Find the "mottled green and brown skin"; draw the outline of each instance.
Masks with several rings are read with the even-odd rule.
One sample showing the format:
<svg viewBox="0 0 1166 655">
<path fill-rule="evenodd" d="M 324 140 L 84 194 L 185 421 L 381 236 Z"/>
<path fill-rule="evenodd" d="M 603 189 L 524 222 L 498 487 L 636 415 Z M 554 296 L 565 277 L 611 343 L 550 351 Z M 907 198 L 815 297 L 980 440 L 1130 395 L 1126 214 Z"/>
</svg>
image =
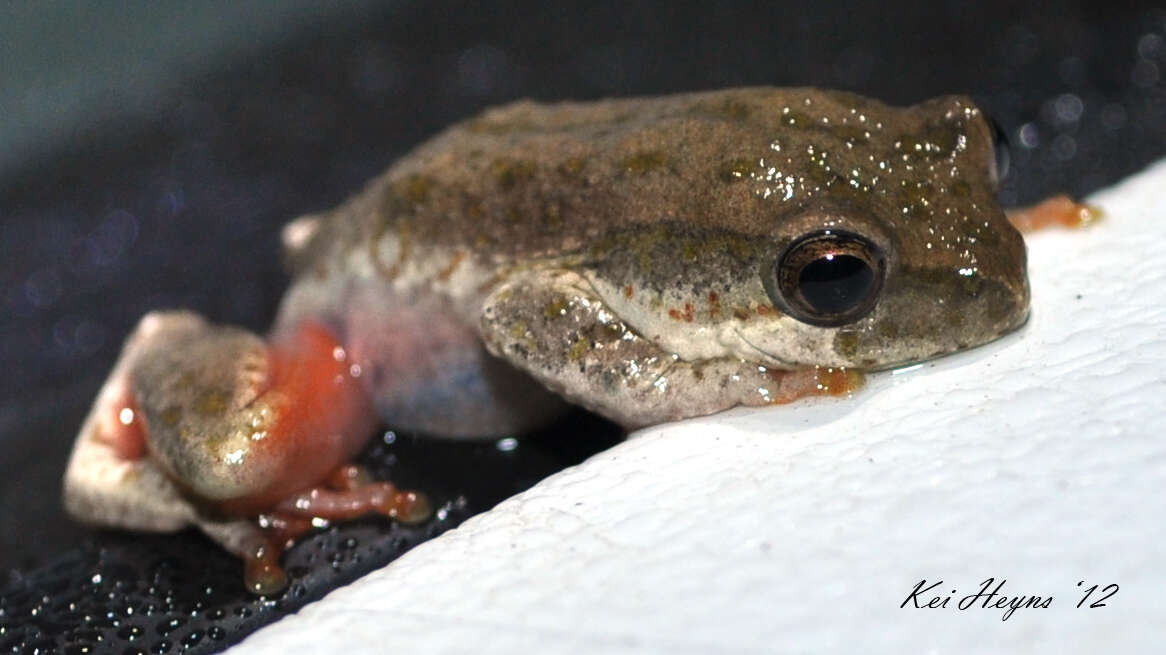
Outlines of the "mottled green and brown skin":
<svg viewBox="0 0 1166 655">
<path fill-rule="evenodd" d="M 404 158 L 352 200 L 321 220 L 290 256 L 301 279 L 284 306 L 285 324 L 313 314 L 352 315 L 352 288 L 375 288 L 384 320 L 457 323 L 495 354 L 564 396 L 632 426 L 772 401 L 782 384 L 778 371 L 815 366 L 872 369 L 920 360 L 987 342 L 1023 323 L 1028 305 L 1024 243 L 995 200 L 993 133 L 980 111 L 965 97 L 946 97 L 903 109 L 846 93 L 819 90 L 751 88 L 664 97 L 543 105 L 525 101 L 495 109 L 448 129 Z M 800 322 L 776 308 L 762 281 L 777 255 L 802 234 L 828 226 L 868 235 L 887 252 L 886 282 L 874 311 L 852 324 L 821 328 Z M 389 358 L 393 369 L 408 376 L 409 361 Z M 382 402 L 388 419 L 409 409 Z M 403 336 L 425 342 L 424 334 L 405 328 Z M 411 316 L 420 302 L 424 317 Z"/>
</svg>

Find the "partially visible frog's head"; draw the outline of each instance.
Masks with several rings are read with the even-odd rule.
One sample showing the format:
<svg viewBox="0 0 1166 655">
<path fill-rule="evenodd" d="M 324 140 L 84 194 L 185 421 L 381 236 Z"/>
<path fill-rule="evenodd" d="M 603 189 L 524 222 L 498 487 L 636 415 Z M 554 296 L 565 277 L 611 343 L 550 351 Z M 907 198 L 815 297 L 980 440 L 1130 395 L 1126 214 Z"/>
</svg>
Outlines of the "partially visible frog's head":
<svg viewBox="0 0 1166 655">
<path fill-rule="evenodd" d="M 719 101 L 736 107 L 744 119 L 730 131 L 740 141 L 728 149 L 722 144 L 685 143 L 686 158 L 675 174 L 689 179 L 671 193 L 708 202 L 668 205 L 668 219 L 631 225 L 592 249 L 589 278 L 606 303 L 636 331 L 689 361 L 730 356 L 772 365 L 810 365 L 882 368 L 920 360 L 986 343 L 1024 324 L 1029 304 L 1025 245 L 995 200 L 998 168 L 994 129 L 965 97 L 942 98 L 901 110 L 852 95 L 809 90 L 787 92 L 745 90 Z"/>
</svg>

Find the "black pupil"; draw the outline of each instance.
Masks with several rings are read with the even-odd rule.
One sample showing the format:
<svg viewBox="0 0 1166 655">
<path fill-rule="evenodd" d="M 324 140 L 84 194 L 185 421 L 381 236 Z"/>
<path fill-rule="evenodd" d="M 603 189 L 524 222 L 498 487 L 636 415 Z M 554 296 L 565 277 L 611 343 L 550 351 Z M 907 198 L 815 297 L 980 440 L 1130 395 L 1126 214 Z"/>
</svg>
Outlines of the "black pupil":
<svg viewBox="0 0 1166 655">
<path fill-rule="evenodd" d="M 811 262 L 800 271 L 798 279 L 798 288 L 804 301 L 818 313 L 825 315 L 846 313 L 867 300 L 875 282 L 873 270 L 862 258 L 844 254 L 835 254 L 822 257 Z"/>
</svg>

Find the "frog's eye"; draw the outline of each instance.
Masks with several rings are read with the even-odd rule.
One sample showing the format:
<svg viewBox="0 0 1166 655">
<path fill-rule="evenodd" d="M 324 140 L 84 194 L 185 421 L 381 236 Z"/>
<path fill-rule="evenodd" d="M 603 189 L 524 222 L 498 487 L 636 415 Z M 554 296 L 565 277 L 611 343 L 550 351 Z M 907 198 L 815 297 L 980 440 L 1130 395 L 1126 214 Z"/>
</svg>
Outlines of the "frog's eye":
<svg viewBox="0 0 1166 655">
<path fill-rule="evenodd" d="M 885 269 L 885 259 L 881 249 L 869 239 L 853 233 L 834 230 L 823 230 L 801 236 L 777 258 L 773 280 L 766 283 L 772 300 L 794 318 L 812 325 L 828 327 L 850 323 L 867 314 L 874 306 L 882 286 Z"/>
<path fill-rule="evenodd" d="M 1010 167 L 1010 149 L 1007 134 L 996 120 L 989 116 L 988 120 L 993 132 L 995 160 L 995 165 L 993 181 L 998 183 L 1006 178 Z"/>
</svg>

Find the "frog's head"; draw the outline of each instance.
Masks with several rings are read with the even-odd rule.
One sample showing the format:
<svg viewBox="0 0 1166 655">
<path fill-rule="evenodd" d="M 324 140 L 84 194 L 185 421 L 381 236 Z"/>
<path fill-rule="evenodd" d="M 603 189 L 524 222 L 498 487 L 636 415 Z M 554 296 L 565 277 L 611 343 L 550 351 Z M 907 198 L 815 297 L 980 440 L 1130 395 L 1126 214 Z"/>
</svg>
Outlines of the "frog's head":
<svg viewBox="0 0 1166 655">
<path fill-rule="evenodd" d="M 877 369 L 923 360 L 986 343 L 1022 325 L 1028 314 L 1029 292 L 1025 270 L 1026 255 L 1023 240 L 997 207 L 989 205 L 979 214 L 970 230 L 942 222 L 922 230 L 894 231 L 874 212 L 838 207 L 816 207 L 790 219 L 782 238 L 772 242 L 772 258 L 761 263 L 759 276 L 765 295 L 777 312 L 741 326 L 735 333 L 748 345 L 786 362 Z"/>
<path fill-rule="evenodd" d="M 630 227 L 594 269 L 593 282 L 607 303 L 637 331 L 687 360 L 728 356 L 787 367 L 808 365 L 883 368 L 925 359 L 986 343 L 1020 326 L 1027 318 L 1029 298 L 1024 242 L 995 200 L 998 173 L 1002 173 L 995 130 L 966 97 L 939 98 L 904 110 L 850 95 L 806 90 L 790 95 L 745 95 L 738 98 L 755 124 L 736 127 L 747 155 L 726 161 L 719 150 L 681 174 L 689 176 L 690 199 L 715 198 L 698 206 L 703 215 Z"/>
<path fill-rule="evenodd" d="M 215 504 L 228 514 L 247 514 L 266 509 L 289 494 L 314 483 L 354 454 L 373 428 L 371 408 L 343 349 L 323 326 L 311 323 L 300 326 L 296 332 L 268 341 L 240 328 L 211 324 L 190 312 L 154 312 L 144 317 L 128 340 L 113 381 L 121 391 L 98 400 L 106 417 L 101 437 L 127 460 L 149 455 L 192 499 Z"/>
</svg>

